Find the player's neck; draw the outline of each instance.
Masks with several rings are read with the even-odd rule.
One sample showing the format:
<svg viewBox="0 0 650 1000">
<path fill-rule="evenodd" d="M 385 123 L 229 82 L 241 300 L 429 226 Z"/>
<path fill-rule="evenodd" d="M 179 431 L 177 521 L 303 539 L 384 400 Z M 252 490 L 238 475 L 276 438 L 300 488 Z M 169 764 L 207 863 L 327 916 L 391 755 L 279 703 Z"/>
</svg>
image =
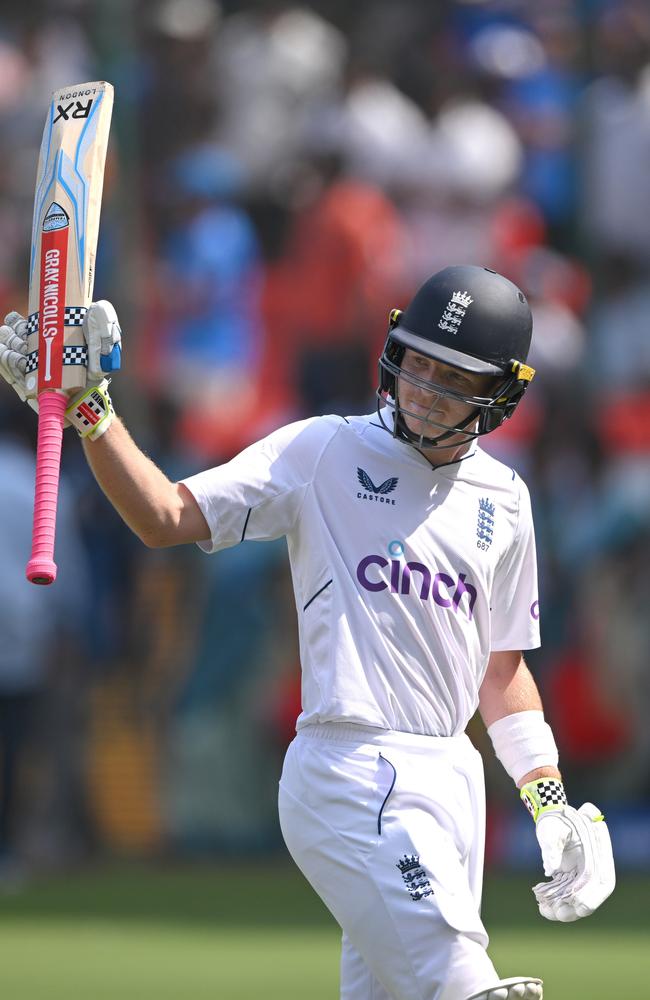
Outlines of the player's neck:
<svg viewBox="0 0 650 1000">
<path fill-rule="evenodd" d="M 417 449 L 423 456 L 434 468 L 440 466 L 449 465 L 459 461 L 467 455 L 474 441 L 468 441 L 458 445 L 451 446 L 447 448 L 419 448 Z"/>
</svg>

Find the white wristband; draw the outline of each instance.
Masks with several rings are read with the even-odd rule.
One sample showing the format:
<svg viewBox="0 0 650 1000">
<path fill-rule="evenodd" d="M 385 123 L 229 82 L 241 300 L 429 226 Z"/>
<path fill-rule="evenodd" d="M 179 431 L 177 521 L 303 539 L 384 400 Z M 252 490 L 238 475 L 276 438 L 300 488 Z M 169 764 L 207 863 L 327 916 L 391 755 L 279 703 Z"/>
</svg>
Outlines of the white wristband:
<svg viewBox="0 0 650 1000">
<path fill-rule="evenodd" d="M 487 730 L 490 737 L 497 757 L 515 784 L 528 773 L 538 768 L 548 766 L 557 767 L 559 759 L 558 751 L 551 728 L 544 720 L 543 712 L 538 710 L 528 710 L 506 716 L 492 723 Z"/>
</svg>

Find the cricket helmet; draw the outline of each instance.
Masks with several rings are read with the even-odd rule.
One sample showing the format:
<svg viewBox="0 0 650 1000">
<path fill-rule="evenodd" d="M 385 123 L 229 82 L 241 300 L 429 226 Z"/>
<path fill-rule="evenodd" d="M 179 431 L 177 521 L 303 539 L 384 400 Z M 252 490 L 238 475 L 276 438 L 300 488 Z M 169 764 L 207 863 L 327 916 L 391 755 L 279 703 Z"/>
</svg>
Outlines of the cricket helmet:
<svg viewBox="0 0 650 1000">
<path fill-rule="evenodd" d="M 492 431 L 512 415 L 535 373 L 526 363 L 532 334 L 532 315 L 524 294 L 508 279 L 486 267 L 464 265 L 448 267 L 433 275 L 420 287 L 405 311 L 392 309 L 387 337 L 379 362 L 378 412 L 383 425 L 394 434 L 419 448 L 443 446 L 452 435 L 465 434 L 467 441 Z M 431 392 L 436 399 L 444 396 L 471 405 L 471 412 L 458 425 L 453 426 L 428 418 L 423 422 L 431 427 L 431 434 L 416 434 L 407 427 L 399 398 L 399 383 L 403 380 Z M 495 377 L 490 389 L 485 396 L 474 396 L 439 386 L 400 369 L 406 348 L 465 372 Z M 383 417 L 386 408 L 394 413 L 393 427 L 388 426 Z M 421 414 L 412 414 L 421 420 Z"/>
</svg>

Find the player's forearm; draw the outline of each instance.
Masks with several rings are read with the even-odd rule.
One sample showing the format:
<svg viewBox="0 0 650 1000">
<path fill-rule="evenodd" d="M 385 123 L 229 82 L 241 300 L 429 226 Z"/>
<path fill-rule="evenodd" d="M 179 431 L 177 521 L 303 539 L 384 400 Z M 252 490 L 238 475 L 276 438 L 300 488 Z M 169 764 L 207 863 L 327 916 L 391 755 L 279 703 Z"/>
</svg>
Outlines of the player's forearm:
<svg viewBox="0 0 650 1000">
<path fill-rule="evenodd" d="M 498 755 L 518 787 L 538 778 L 547 777 L 561 778 L 561 774 L 552 758 L 558 758 L 551 730 L 543 719 L 542 701 L 536 684 L 522 656 L 514 652 L 492 653 L 486 675 L 481 686 L 479 697 L 479 709 L 484 722 L 490 733 Z M 530 760 L 531 767 L 519 768 L 515 775 L 516 761 Z M 548 746 L 548 764 L 543 760 Z M 515 749 L 515 745 L 520 748 L 519 754 Z"/>
<path fill-rule="evenodd" d="M 491 655 L 487 671 L 479 692 L 479 709 L 486 728 L 505 716 L 524 711 L 534 710 L 543 711 L 540 694 L 533 678 L 521 654 L 508 652 L 498 652 Z"/>
<path fill-rule="evenodd" d="M 516 782 L 518 788 L 522 788 L 526 784 L 539 778 L 552 777 L 562 780 L 562 775 L 558 768 L 553 766 L 544 766 L 530 771 Z"/>
<path fill-rule="evenodd" d="M 84 439 L 83 444 L 87 460 L 100 487 L 125 522 L 144 543 L 152 547 L 168 544 L 180 512 L 176 488 L 158 467 L 137 446 L 120 420 L 115 418 L 106 432 L 95 441 Z"/>
</svg>

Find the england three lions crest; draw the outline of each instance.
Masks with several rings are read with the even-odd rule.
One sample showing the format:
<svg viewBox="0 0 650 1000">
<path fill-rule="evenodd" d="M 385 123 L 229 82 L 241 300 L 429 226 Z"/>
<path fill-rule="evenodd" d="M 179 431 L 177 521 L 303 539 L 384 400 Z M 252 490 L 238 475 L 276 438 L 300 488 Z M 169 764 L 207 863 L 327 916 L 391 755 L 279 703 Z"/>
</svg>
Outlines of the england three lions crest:
<svg viewBox="0 0 650 1000">
<path fill-rule="evenodd" d="M 495 523 L 495 506 L 487 496 L 479 499 L 479 506 L 476 531 L 477 539 L 477 547 L 485 551 L 491 546 L 493 540 Z"/>
<path fill-rule="evenodd" d="M 454 291 L 438 323 L 438 327 L 443 330 L 454 334 L 458 333 L 461 324 L 467 310 L 473 301 L 472 297 L 465 291 Z"/>
</svg>

